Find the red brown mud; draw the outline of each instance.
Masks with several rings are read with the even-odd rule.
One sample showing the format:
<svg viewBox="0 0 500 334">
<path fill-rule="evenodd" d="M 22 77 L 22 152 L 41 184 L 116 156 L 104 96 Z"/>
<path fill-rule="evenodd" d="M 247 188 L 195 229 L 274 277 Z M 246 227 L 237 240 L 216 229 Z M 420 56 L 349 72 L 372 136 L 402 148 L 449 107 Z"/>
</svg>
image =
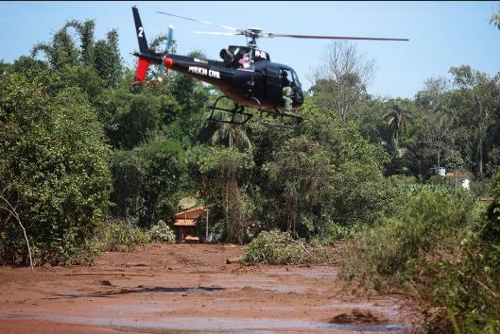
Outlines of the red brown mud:
<svg viewBox="0 0 500 334">
<path fill-rule="evenodd" d="M 421 317 L 414 303 L 403 296 L 380 295 L 338 278 L 339 268 L 326 266 L 243 266 L 229 259 L 236 259 L 244 254 L 244 246 L 201 244 L 152 244 L 131 252 L 107 252 L 98 257 L 92 266 L 52 267 L 48 266 L 36 267 L 34 273 L 28 268 L 0 267 L 0 333 L 214 333 L 417 333 Z"/>
</svg>

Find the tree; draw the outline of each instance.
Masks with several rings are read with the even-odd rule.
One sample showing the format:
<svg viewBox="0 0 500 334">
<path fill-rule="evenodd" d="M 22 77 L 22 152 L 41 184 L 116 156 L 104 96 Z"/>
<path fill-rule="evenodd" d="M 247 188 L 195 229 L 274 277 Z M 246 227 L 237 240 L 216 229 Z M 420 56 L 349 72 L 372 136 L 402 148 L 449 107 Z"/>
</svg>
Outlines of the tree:
<svg viewBox="0 0 500 334">
<path fill-rule="evenodd" d="M 43 71 L 49 68 L 46 62 L 40 60 L 36 60 L 30 57 L 26 56 L 21 56 L 15 60 L 13 64 L 7 67 L 9 73 L 22 73 L 28 76 L 37 75 L 32 72 Z"/>
<path fill-rule="evenodd" d="M 430 161 L 434 161 L 434 166 L 441 166 L 443 160 L 449 156 L 456 146 L 455 140 L 458 132 L 458 118 L 457 111 L 452 104 L 452 93 L 449 80 L 444 77 L 426 79 L 424 89 L 418 92 L 415 102 L 421 111 L 421 118 L 422 122 L 418 136 L 421 149 L 421 154 Z"/>
<path fill-rule="evenodd" d="M 460 105 L 464 113 L 462 120 L 467 123 L 468 127 L 472 132 L 471 144 L 474 152 L 474 160 L 476 164 L 476 176 L 480 179 L 484 179 L 484 167 L 488 149 L 487 144 L 487 135 L 494 124 L 493 111 L 497 110 L 500 105 L 500 91 L 498 85 L 500 81 L 500 74 L 490 79 L 485 73 L 472 70 L 469 65 L 468 66 L 452 67 L 449 72 L 454 76 L 454 84 L 459 88 L 454 96 L 462 101 Z"/>
<path fill-rule="evenodd" d="M 119 50 L 118 35 L 117 31 L 113 29 L 107 33 L 107 36 L 106 40 L 100 40 L 95 43 L 95 57 L 93 66 L 99 75 L 105 82 L 107 87 L 117 87 L 118 83 L 122 76 L 123 69 L 122 66 L 122 62 Z"/>
<path fill-rule="evenodd" d="M 250 152 L 240 152 L 234 149 L 223 148 L 219 147 L 209 147 L 200 161 L 200 171 L 204 180 L 204 190 L 211 198 L 213 203 L 222 203 L 222 207 L 224 214 L 227 241 L 235 243 L 242 244 L 244 239 L 246 221 L 242 209 L 242 198 L 238 183 L 238 179 L 246 172 L 254 167 L 253 158 Z"/>
<path fill-rule="evenodd" d="M 354 118 L 353 113 L 359 105 L 366 97 L 367 88 L 373 78 L 375 60 L 365 61 L 363 55 L 358 55 L 354 45 L 345 41 L 336 41 L 325 49 L 325 53 L 322 60 L 323 64 L 312 72 L 312 80 L 314 84 L 311 90 L 315 96 L 319 107 L 328 110 L 337 112 L 344 120 L 349 116 Z"/>
<path fill-rule="evenodd" d="M 252 145 L 251 141 L 246 131 L 246 127 L 239 124 L 235 124 L 219 122 L 215 123 L 211 122 L 209 125 L 213 130 L 212 134 L 209 139 L 209 143 L 212 145 L 218 145 L 226 147 L 230 149 L 235 149 L 241 152 L 246 149 L 250 149 Z"/>
<path fill-rule="evenodd" d="M 442 76 L 435 78 L 430 78 L 425 81 L 423 90 L 417 93 L 416 101 L 417 105 L 427 112 L 432 112 L 443 111 L 450 106 L 451 100 L 451 89 L 450 84 L 448 79 Z"/>
<path fill-rule="evenodd" d="M 241 171 L 245 169 L 241 164 L 241 159 L 245 160 L 252 156 L 252 143 L 247 133 L 247 128 L 245 125 L 220 122 L 212 122 L 208 121 L 205 125 L 205 137 L 210 145 L 223 148 L 224 153 L 217 151 L 217 156 L 222 160 L 211 163 L 217 165 L 221 170 L 223 178 L 220 180 L 220 174 L 216 177 L 218 181 L 216 189 L 223 188 L 224 195 L 222 197 L 224 216 L 225 214 L 227 235 L 229 241 L 237 243 L 243 243 L 246 222 L 243 211 L 243 197 L 241 193 L 239 178 Z M 213 176 L 213 173 L 206 173 L 210 171 L 205 162 L 205 173 L 204 178 Z"/>
<path fill-rule="evenodd" d="M 330 155 L 321 144 L 302 135 L 287 141 L 282 149 L 275 156 L 275 160 L 268 163 L 263 167 L 269 175 L 271 181 L 271 185 L 282 191 L 281 196 L 283 200 L 283 212 L 282 217 L 285 224 L 280 227 L 289 232 L 297 233 L 297 223 L 302 235 L 306 229 L 309 233 L 322 229 L 318 226 L 307 226 L 303 219 L 309 215 L 306 208 L 316 208 L 321 205 L 321 201 L 325 195 L 331 180 L 333 177 L 331 167 Z"/>
<path fill-rule="evenodd" d="M 53 39 L 51 44 L 47 43 L 38 43 L 32 48 L 31 57 L 35 58 L 39 52 L 44 52 L 52 69 L 60 69 L 65 66 L 78 64 L 78 50 L 74 42 L 66 29 L 63 28 L 54 34 Z"/>
<path fill-rule="evenodd" d="M 0 75 L 4 75 L 7 74 L 8 71 L 11 66 L 11 64 L 5 63 L 3 59 L 1 59 L 0 62 Z"/>
<path fill-rule="evenodd" d="M 108 132 L 114 146 L 119 148 L 130 149 L 146 141 L 152 135 L 159 131 L 162 118 L 161 107 L 159 99 L 152 97 L 148 94 L 133 95 L 125 93 L 116 95 L 119 98 L 127 97 L 128 101 L 118 101 L 121 105 L 119 110 L 112 116 L 113 127 Z"/>
<path fill-rule="evenodd" d="M 95 40 L 94 36 L 95 24 L 95 20 L 87 20 L 82 23 L 76 20 L 71 20 L 66 23 L 63 29 L 66 30 L 72 26 L 76 31 L 80 37 L 80 63 L 86 66 L 92 67 L 94 64 L 95 56 L 94 52 L 95 48 L 94 46 Z"/>
<path fill-rule="evenodd" d="M 11 219 L 12 217 L 17 221 L 23 232 L 24 239 L 25 239 L 28 251 L 28 255 L 31 269 L 32 273 L 34 271 L 33 266 L 32 254 L 30 245 L 27 234 L 26 235 L 26 230 L 20 219 L 19 215 L 18 215 L 15 207 L 10 204 L 10 202 L 1 195 L 0 196 L 0 210 L 4 210 L 8 212 L 8 214 L 5 220 L 7 221 Z"/>
<path fill-rule="evenodd" d="M 389 107 L 389 111 L 384 114 L 383 118 L 390 130 L 390 137 L 392 142 L 392 146 L 396 155 L 399 148 L 399 144 L 405 132 L 407 125 L 407 123 L 412 121 L 413 117 L 400 102 L 393 101 Z"/>
<path fill-rule="evenodd" d="M 31 57 L 36 57 L 39 52 L 44 52 L 52 69 L 60 70 L 67 66 L 81 65 L 91 67 L 95 70 L 104 81 L 106 87 L 116 87 L 123 71 L 122 62 L 119 50 L 117 31 L 114 29 L 107 33 L 107 39 L 95 41 L 94 34 L 95 24 L 93 20 L 88 20 L 83 23 L 75 20 L 71 20 L 66 23 L 64 27 L 55 33 L 51 43 L 38 43 L 32 48 Z M 80 46 L 76 45 L 68 31 L 69 28 L 75 28 L 80 38 Z"/>
<path fill-rule="evenodd" d="M 26 229 L 32 244 L 42 252 L 42 260 L 54 263 L 69 262 L 85 247 L 94 234 L 108 208 L 108 200 L 110 184 L 110 175 L 108 166 L 109 148 L 104 142 L 102 124 L 98 121 L 96 110 L 91 107 L 86 96 L 74 87 L 55 89 L 45 81 L 55 80 L 46 72 L 29 78 L 21 74 L 14 74 L 0 77 L 0 122 L 2 129 L 0 133 L 0 192 L 16 210 Z M 5 247 L 2 251 L 9 252 L 11 260 L 20 252 L 19 234 L 8 222 L 0 219 L 2 232 L 0 241 Z"/>
<path fill-rule="evenodd" d="M 117 206 L 111 211 L 120 218 L 137 224 L 142 227 L 149 228 L 159 220 L 174 215 L 179 197 L 176 195 L 184 189 L 182 182 L 186 171 L 185 153 L 178 141 L 156 135 L 143 144 L 138 146 L 131 150 L 115 151 L 112 157 L 111 166 L 113 173 L 113 191 L 110 198 Z"/>
<path fill-rule="evenodd" d="M 440 167 L 443 157 L 452 150 L 456 132 L 453 120 L 449 115 L 443 112 L 436 112 L 438 113 L 428 114 L 424 117 L 424 123 L 422 133 L 422 140 L 425 146 L 425 150 L 428 155 L 433 155 L 436 159 L 436 166 Z"/>
<path fill-rule="evenodd" d="M 326 239 L 338 237 L 337 232 L 357 224 L 372 224 L 382 214 L 387 198 L 385 183 L 382 173 L 383 164 L 388 162 L 388 156 L 379 145 L 372 145 L 362 138 L 355 123 L 350 121 L 342 122 L 340 116 L 318 108 L 313 98 L 306 101 L 301 111 L 305 119 L 298 130 L 287 138 L 283 138 L 284 142 L 268 158 L 268 162 L 263 164 L 263 169 L 267 178 L 262 178 L 261 188 L 266 191 L 263 197 L 268 199 L 264 204 L 269 212 L 273 213 L 266 216 L 276 220 L 268 223 L 286 230 L 295 230 L 298 236 L 310 238 L 314 236 L 319 236 Z"/>
</svg>

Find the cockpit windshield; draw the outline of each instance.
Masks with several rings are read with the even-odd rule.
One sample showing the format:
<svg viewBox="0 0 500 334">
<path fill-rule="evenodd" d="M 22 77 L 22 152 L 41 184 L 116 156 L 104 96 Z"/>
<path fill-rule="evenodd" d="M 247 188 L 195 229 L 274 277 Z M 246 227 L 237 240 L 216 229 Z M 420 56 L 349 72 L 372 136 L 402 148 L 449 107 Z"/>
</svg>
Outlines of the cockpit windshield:
<svg viewBox="0 0 500 334">
<path fill-rule="evenodd" d="M 281 73 L 283 81 L 283 86 L 293 83 L 296 88 L 302 90 L 301 84 L 299 79 L 296 73 L 293 69 L 289 68 L 281 68 Z M 289 84 L 285 84 L 286 81 Z"/>
<path fill-rule="evenodd" d="M 302 89 L 300 81 L 295 71 L 294 70 L 290 70 L 290 71 L 292 75 L 291 78 L 292 76 L 293 81 L 298 88 Z"/>
</svg>

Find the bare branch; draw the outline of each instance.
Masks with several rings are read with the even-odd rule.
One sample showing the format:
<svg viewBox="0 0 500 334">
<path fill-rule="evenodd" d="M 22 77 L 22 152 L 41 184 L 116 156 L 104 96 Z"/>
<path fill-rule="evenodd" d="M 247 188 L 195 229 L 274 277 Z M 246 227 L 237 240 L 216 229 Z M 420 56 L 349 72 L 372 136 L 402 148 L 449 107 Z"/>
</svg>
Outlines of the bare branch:
<svg viewBox="0 0 500 334">
<path fill-rule="evenodd" d="M 23 233 L 26 243 L 28 250 L 29 257 L 31 269 L 31 271 L 34 271 L 34 268 L 32 258 L 31 250 L 25 228 L 22 223 L 20 218 L 17 212 L 15 207 L 11 205 L 11 204 L 6 198 L 1 195 L 0 194 L 0 199 L 4 201 L 4 203 L 8 206 L 0 206 L 0 209 L 3 209 L 10 213 L 9 214 L 10 216 L 6 219 L 9 220 L 11 216 L 15 217 L 23 232 Z"/>
</svg>

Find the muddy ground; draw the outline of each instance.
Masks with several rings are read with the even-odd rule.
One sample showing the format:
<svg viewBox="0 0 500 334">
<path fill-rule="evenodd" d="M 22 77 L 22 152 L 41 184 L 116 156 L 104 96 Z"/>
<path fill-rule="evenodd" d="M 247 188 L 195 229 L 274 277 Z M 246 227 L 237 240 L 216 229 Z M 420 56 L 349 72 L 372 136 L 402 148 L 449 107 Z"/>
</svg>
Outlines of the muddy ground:
<svg viewBox="0 0 500 334">
<path fill-rule="evenodd" d="M 415 303 L 400 296 L 383 296 L 338 279 L 339 268 L 324 266 L 243 266 L 233 261 L 244 254 L 244 247 L 231 245 L 191 244 L 151 244 L 145 249 L 139 248 L 132 252 L 110 252 L 102 254 L 92 266 L 60 267 L 36 267 L 34 272 L 27 268 L 0 267 L 0 333 L 222 333 L 411 333 L 418 332 L 421 319 Z"/>
</svg>

